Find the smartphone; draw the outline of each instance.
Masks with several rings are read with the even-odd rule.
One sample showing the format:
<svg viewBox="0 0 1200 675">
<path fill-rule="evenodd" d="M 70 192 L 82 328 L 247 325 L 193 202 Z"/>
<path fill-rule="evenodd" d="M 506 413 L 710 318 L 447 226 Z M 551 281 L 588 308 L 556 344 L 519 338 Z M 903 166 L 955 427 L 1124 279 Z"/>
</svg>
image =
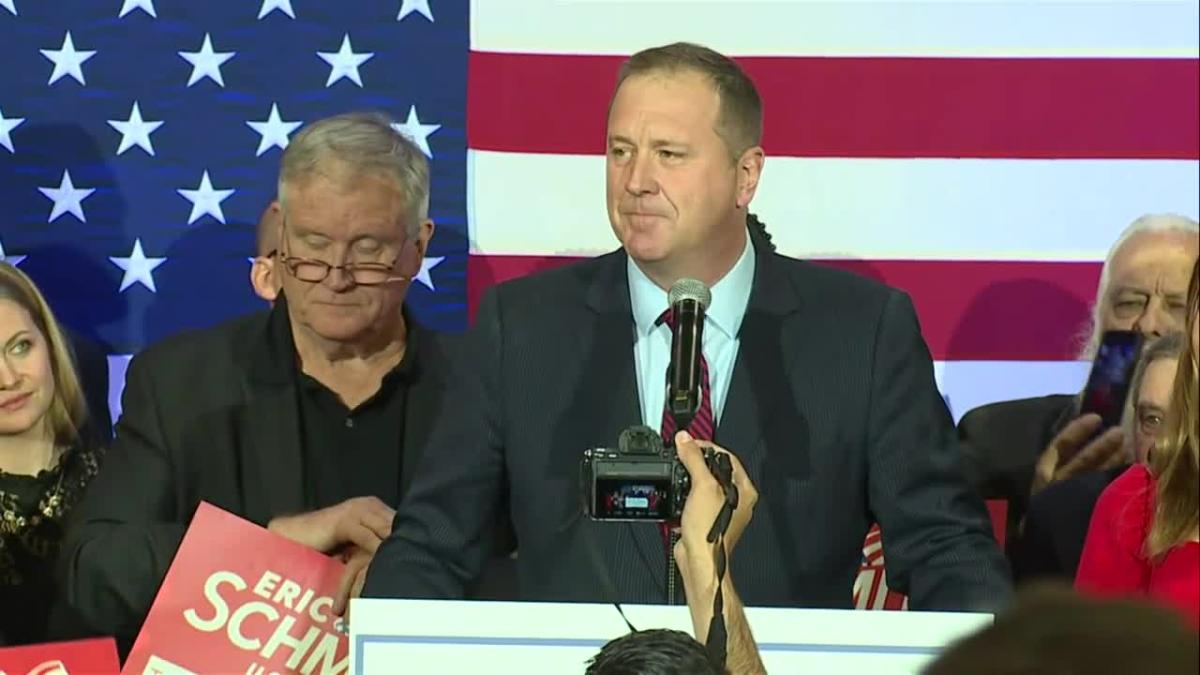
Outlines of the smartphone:
<svg viewBox="0 0 1200 675">
<path fill-rule="evenodd" d="M 1102 418 L 1102 430 L 1119 425 L 1124 411 L 1132 377 L 1143 345 L 1143 335 L 1137 331 L 1106 331 L 1103 336 L 1083 394 L 1080 414 L 1095 413 Z"/>
</svg>

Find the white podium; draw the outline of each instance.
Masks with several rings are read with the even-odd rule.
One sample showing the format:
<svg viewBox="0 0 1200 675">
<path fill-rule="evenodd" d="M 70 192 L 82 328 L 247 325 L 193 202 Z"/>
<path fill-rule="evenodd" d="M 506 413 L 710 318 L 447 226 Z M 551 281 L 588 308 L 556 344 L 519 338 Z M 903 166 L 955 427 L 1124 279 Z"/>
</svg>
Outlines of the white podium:
<svg viewBox="0 0 1200 675">
<path fill-rule="evenodd" d="M 350 671 L 352 675 L 392 673 L 457 673 L 486 672 L 492 675 L 543 673 L 583 673 L 587 662 L 606 642 L 629 632 L 613 605 L 597 604 L 477 602 L 358 599 L 353 601 L 350 625 Z M 991 614 L 750 608 L 746 612 L 769 673 L 914 675 L 948 643 L 992 623 Z M 636 629 L 673 628 L 692 633 L 687 607 L 630 605 L 621 607 Z"/>
</svg>

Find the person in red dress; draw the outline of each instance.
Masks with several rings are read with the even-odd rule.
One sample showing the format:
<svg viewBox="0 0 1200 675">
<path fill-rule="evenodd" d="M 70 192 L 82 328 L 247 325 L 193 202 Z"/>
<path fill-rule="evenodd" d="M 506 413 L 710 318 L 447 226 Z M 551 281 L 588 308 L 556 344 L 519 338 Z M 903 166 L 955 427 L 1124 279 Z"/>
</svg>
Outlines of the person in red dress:
<svg viewBox="0 0 1200 675">
<path fill-rule="evenodd" d="M 1196 263 L 1188 289 L 1186 316 L 1192 330 L 1175 378 L 1166 427 L 1151 454 L 1149 466 L 1135 465 L 1113 482 L 1100 496 L 1091 520 L 1075 584 L 1078 590 L 1099 595 L 1140 595 L 1178 609 L 1200 630 L 1200 427 L 1197 390 L 1200 352 L 1200 263 Z"/>
</svg>

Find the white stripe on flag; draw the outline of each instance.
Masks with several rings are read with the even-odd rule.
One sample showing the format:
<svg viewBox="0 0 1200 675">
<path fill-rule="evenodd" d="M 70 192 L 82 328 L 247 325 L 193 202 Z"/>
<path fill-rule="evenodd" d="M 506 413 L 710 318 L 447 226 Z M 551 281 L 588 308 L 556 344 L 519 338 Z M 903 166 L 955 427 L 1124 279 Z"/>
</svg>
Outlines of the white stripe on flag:
<svg viewBox="0 0 1200 675">
<path fill-rule="evenodd" d="M 947 401 L 956 424 L 967 411 L 984 404 L 1000 401 L 1056 394 L 1073 394 L 1081 390 L 1086 380 L 1090 366 L 1089 362 L 1071 361 L 934 361 L 935 377 L 939 389 Z"/>
<path fill-rule="evenodd" d="M 769 157 L 752 209 L 768 224 L 780 252 L 793 256 L 823 258 L 1072 261 L 1102 260 L 1121 229 L 1145 212 L 1175 211 L 1194 217 L 1200 209 L 1200 162 L 1180 160 L 861 159 Z M 469 215 L 472 253 L 514 255 L 595 255 L 617 247 L 607 221 L 604 191 L 605 169 L 603 156 L 512 153 L 471 150 L 468 154 Z"/>
<path fill-rule="evenodd" d="M 1146 2 L 1017 0 L 980 2 L 976 0 L 913 1 L 751 0 L 473 0 L 471 8 L 471 45 L 474 50 L 525 53 L 629 54 L 650 46 L 684 40 L 698 42 L 731 55 L 922 56 L 1047 56 L 1196 57 L 1200 37 L 1198 4 L 1191 1 Z"/>
</svg>

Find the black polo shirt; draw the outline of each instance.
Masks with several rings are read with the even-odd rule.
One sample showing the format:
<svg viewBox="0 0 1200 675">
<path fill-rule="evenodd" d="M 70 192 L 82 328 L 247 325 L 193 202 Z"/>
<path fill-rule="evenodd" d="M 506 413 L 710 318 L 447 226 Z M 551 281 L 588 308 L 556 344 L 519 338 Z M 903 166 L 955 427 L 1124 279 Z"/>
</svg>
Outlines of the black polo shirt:
<svg viewBox="0 0 1200 675">
<path fill-rule="evenodd" d="M 366 401 L 351 411 L 335 393 L 314 378 L 300 371 L 297 359 L 297 396 L 299 406 L 305 494 L 305 501 L 315 508 L 324 508 L 355 497 L 374 496 L 393 507 L 398 503 L 402 466 L 405 413 L 409 389 L 415 381 L 418 337 L 418 331 L 412 322 L 406 322 L 409 328 L 404 356 L 399 364 L 382 378 L 379 390 Z"/>
</svg>

